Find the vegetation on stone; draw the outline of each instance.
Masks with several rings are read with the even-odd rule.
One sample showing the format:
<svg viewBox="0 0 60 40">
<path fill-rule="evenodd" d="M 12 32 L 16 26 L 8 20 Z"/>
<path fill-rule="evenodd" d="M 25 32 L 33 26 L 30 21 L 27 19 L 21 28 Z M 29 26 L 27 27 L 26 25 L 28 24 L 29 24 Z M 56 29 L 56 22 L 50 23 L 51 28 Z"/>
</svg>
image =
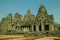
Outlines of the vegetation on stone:
<svg viewBox="0 0 60 40">
<path fill-rule="evenodd" d="M 16 34 L 21 33 L 35 32 L 48 32 L 46 33 L 50 32 L 54 31 L 52 32 L 60 30 L 60 25 L 57 25 L 54 21 L 54 16 L 52 15 L 48 15 L 47 11 L 44 5 L 41 5 L 39 9 L 38 8 L 38 13 L 35 17 L 28 8 L 26 15 L 25 15 L 23 19 L 22 17 L 17 11 L 13 17 L 12 14 L 13 13 L 9 13 L 6 17 L 1 19 L 0 26 L 0 34 L 13 34 L 18 33 Z"/>
</svg>

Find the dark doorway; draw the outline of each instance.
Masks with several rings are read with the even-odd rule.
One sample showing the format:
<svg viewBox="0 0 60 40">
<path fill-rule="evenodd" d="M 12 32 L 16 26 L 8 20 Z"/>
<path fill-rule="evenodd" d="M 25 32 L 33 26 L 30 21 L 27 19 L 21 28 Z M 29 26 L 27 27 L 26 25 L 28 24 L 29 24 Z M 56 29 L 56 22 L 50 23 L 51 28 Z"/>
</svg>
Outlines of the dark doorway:
<svg viewBox="0 0 60 40">
<path fill-rule="evenodd" d="M 19 26 L 16 26 L 16 28 L 17 30 Z"/>
<path fill-rule="evenodd" d="M 41 31 L 41 25 L 39 25 L 39 31 Z"/>
<path fill-rule="evenodd" d="M 14 24 L 12 24 L 12 29 L 14 26 Z"/>
<path fill-rule="evenodd" d="M 30 29 L 31 25 L 23 25 L 21 26 L 21 30 L 22 32 L 24 28 L 27 28 L 30 32 L 31 28 Z"/>
<path fill-rule="evenodd" d="M 48 31 L 49 31 L 49 25 L 45 25 L 45 30 Z"/>
<path fill-rule="evenodd" d="M 36 26 L 34 26 L 34 31 L 36 31 Z"/>
</svg>

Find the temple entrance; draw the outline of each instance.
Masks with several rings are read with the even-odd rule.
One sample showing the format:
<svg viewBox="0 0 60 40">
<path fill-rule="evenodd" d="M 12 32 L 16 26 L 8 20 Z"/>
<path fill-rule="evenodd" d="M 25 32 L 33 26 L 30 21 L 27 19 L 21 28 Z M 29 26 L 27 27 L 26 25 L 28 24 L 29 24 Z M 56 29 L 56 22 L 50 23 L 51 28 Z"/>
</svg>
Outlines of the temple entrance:
<svg viewBox="0 0 60 40">
<path fill-rule="evenodd" d="M 28 25 L 24 25 L 22 26 L 21 27 L 21 31 L 25 32 L 29 32 L 30 31 L 30 27 L 32 26 Z"/>
<path fill-rule="evenodd" d="M 39 31 L 41 31 L 41 25 L 39 25 Z"/>
<path fill-rule="evenodd" d="M 45 30 L 48 31 L 49 31 L 49 25 L 45 25 Z"/>
<path fill-rule="evenodd" d="M 17 30 L 19 26 L 16 26 L 16 28 Z"/>
<path fill-rule="evenodd" d="M 36 26 L 34 26 L 34 31 L 36 31 Z"/>
</svg>

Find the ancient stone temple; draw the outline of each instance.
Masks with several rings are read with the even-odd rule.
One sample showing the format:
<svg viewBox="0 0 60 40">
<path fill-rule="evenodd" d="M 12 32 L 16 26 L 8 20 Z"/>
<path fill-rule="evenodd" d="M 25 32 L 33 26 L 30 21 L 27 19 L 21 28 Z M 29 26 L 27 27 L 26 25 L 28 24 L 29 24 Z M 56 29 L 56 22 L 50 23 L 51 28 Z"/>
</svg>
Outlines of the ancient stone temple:
<svg viewBox="0 0 60 40">
<path fill-rule="evenodd" d="M 37 29 L 35 30 L 42 31 L 53 31 L 54 29 L 54 22 L 53 15 L 48 15 L 47 11 L 44 5 L 41 5 L 38 11 L 38 13 L 36 17 L 36 25 Z"/>
<path fill-rule="evenodd" d="M 41 32 L 48 31 L 54 31 L 54 20 L 53 15 L 48 15 L 47 11 L 44 5 L 41 5 L 39 9 L 38 8 L 38 12 L 36 16 L 32 15 L 30 10 L 28 9 L 26 14 L 23 19 L 22 17 L 17 11 L 14 16 L 14 18 L 10 12 L 6 18 L 3 19 L 5 20 L 2 20 L 2 25 L 5 25 L 3 26 L 6 30 L 7 31 L 11 31 L 12 30 L 16 32 L 39 32 L 43 31 Z"/>
</svg>

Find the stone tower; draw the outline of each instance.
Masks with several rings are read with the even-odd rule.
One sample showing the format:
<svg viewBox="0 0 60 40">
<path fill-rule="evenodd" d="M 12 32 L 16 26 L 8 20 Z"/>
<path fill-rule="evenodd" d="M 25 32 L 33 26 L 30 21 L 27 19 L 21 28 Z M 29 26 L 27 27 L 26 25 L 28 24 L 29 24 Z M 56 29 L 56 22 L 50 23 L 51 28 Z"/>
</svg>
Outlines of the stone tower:
<svg viewBox="0 0 60 40">
<path fill-rule="evenodd" d="M 12 28 L 12 15 L 13 14 L 9 13 L 6 18 L 7 23 L 6 27 L 7 25 L 7 29 L 9 32 Z"/>
<path fill-rule="evenodd" d="M 44 5 L 41 5 L 38 11 L 38 13 L 36 17 L 37 29 L 37 30 L 42 31 L 47 31 L 54 30 L 54 26 L 53 22 L 54 24 L 53 17 L 53 16 L 48 15 L 47 11 Z M 49 16 L 50 16 L 50 17 L 49 18 Z M 52 22 L 52 23 L 51 24 L 51 22 Z M 51 26 L 50 27 L 50 25 L 51 25 Z M 53 28 L 53 29 L 52 30 L 52 28 Z"/>
<path fill-rule="evenodd" d="M 30 10 L 28 8 L 26 15 L 24 17 L 24 21 L 23 19 L 24 23 L 23 26 L 24 24 L 23 28 L 23 31 L 27 32 L 30 31 L 31 21 L 31 15 L 32 15 Z"/>
<path fill-rule="evenodd" d="M 14 16 L 13 23 L 15 30 L 16 30 L 19 31 L 17 30 L 21 31 L 22 19 L 22 17 L 17 11 Z"/>
<path fill-rule="evenodd" d="M 1 22 L 0 26 L 1 24 L 1 32 L 2 30 L 5 34 L 7 29 L 6 25 L 7 27 L 6 22 L 6 18 L 2 18 Z"/>
<path fill-rule="evenodd" d="M 54 20 L 53 15 L 49 15 L 49 21 L 50 31 L 54 31 L 55 29 L 54 24 Z"/>
<path fill-rule="evenodd" d="M 35 20 L 35 16 L 31 14 L 31 12 L 28 8 L 26 15 L 24 17 L 24 22 L 23 31 L 28 32 L 34 31 L 33 30 L 33 28 Z"/>
</svg>

